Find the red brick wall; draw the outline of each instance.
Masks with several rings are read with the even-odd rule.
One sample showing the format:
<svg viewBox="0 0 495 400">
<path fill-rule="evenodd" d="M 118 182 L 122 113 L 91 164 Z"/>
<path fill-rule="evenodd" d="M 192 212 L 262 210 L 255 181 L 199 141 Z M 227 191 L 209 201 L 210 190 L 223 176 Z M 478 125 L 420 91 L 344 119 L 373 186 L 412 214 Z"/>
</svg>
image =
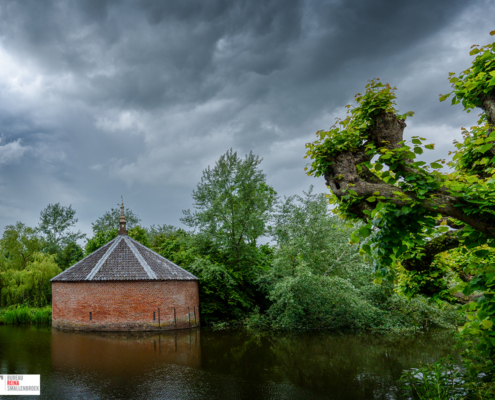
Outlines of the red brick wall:
<svg viewBox="0 0 495 400">
<path fill-rule="evenodd" d="M 62 329 L 119 331 L 120 330 L 160 330 L 181 329 L 199 326 L 199 298 L 197 281 L 121 281 L 117 282 L 52 282 L 52 290 L 53 326 Z M 88 320 L 90 311 L 92 315 L 92 321 Z M 152 319 L 155 311 L 155 320 Z"/>
</svg>

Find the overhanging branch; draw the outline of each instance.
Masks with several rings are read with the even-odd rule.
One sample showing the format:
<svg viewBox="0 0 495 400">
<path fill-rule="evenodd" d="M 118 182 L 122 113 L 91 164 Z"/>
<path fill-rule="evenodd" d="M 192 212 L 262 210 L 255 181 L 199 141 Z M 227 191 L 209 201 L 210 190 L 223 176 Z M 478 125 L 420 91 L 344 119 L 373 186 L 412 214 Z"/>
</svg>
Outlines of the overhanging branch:
<svg viewBox="0 0 495 400">
<path fill-rule="evenodd" d="M 466 214 L 462 208 L 463 204 L 459 198 L 449 194 L 449 188 L 441 187 L 426 200 L 418 200 L 414 192 L 403 191 L 396 186 L 386 183 L 373 174 L 362 164 L 358 170 L 357 165 L 367 161 L 371 161 L 371 157 L 363 146 L 355 151 L 341 152 L 329 159 L 330 165 L 325 175 L 326 182 L 336 196 L 340 199 L 347 194 L 349 189 L 354 190 L 359 197 L 369 198 L 377 192 L 389 202 L 398 206 L 407 206 L 413 201 L 419 201 L 426 212 L 456 219 L 468 225 L 490 237 L 495 237 L 495 225 L 492 220 L 477 214 Z M 369 141 L 380 147 L 385 147 L 390 150 L 396 149 L 402 146 L 403 134 L 406 124 L 393 113 L 384 113 L 376 117 L 375 123 L 368 133 Z M 372 211 L 377 203 L 370 203 L 364 200 L 353 204 L 350 210 L 360 218 L 367 219 L 367 215 L 363 211 Z M 405 161 L 399 168 L 405 174 L 421 174 Z M 493 110 L 495 119 L 495 102 L 493 102 Z M 396 192 L 401 192 L 404 196 L 398 196 Z"/>
<path fill-rule="evenodd" d="M 458 231 L 450 231 L 433 239 L 426 244 L 420 257 L 413 258 L 402 261 L 402 266 L 409 271 L 424 271 L 430 268 L 434 258 L 436 255 L 455 248 L 459 247 L 460 244 L 458 236 Z"/>
</svg>

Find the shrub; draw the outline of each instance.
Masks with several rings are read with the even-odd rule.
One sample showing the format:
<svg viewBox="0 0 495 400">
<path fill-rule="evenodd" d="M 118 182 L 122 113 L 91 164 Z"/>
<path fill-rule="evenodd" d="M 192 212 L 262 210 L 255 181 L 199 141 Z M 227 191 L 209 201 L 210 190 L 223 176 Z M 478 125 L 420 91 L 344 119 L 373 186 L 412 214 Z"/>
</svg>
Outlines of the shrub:
<svg viewBox="0 0 495 400">
<path fill-rule="evenodd" d="M 273 327 L 285 329 L 303 328 L 344 330 L 345 329 L 370 329 L 379 326 L 384 316 L 384 312 L 366 301 L 357 289 L 348 281 L 336 276 L 324 276 L 313 274 L 310 270 L 299 266 L 295 275 L 286 277 L 276 283 L 270 293 L 270 299 L 273 303 L 268 312 L 268 317 Z"/>
</svg>

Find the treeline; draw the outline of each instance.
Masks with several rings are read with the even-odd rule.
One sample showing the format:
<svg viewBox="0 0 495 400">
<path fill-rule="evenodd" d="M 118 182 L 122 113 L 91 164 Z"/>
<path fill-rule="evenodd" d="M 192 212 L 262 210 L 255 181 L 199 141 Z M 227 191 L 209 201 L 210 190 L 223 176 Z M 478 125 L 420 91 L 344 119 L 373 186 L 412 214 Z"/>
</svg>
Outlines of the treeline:
<svg viewBox="0 0 495 400">
<path fill-rule="evenodd" d="M 259 167 L 261 159 L 251 153 L 242 159 L 230 149 L 212 168 L 207 168 L 193 193 L 194 211 L 185 210 L 182 221 L 188 230 L 167 225 L 140 226 L 140 219 L 131 209 L 125 211 L 130 236 L 198 277 L 200 286 L 200 301 L 203 321 L 218 324 L 241 323 L 260 328 L 293 329 L 413 329 L 428 324 L 451 328 L 457 321 L 456 307 L 417 295 L 411 300 L 397 294 L 398 283 L 391 280 L 378 285 L 373 282 L 373 267 L 362 260 L 357 246 L 350 244 L 351 232 L 357 229 L 331 214 L 325 195 L 313 193 L 312 188 L 306 193 L 280 199 Z M 77 222 L 73 208 L 54 204 L 42 211 L 39 226 L 31 228 L 19 223 L 6 227 L 0 242 L 0 282 L 2 306 L 17 304 L 41 307 L 51 302 L 50 279 L 117 236 L 119 209 L 111 209 L 93 223 L 93 236 L 87 239 L 84 250 L 79 244 L 85 235 L 72 231 Z"/>
</svg>

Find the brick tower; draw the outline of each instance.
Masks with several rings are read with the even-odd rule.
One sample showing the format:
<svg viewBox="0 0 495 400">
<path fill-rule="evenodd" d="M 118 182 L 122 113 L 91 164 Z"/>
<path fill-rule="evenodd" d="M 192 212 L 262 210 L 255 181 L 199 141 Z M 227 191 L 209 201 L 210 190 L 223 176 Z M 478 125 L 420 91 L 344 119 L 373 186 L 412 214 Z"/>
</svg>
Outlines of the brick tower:
<svg viewBox="0 0 495 400">
<path fill-rule="evenodd" d="M 198 278 L 140 243 L 129 237 L 127 233 L 123 201 L 122 201 L 118 236 L 51 280 L 52 284 L 52 305 L 53 311 L 52 324 L 54 328 L 77 330 L 101 330 L 112 331 L 133 330 L 138 331 L 183 329 L 199 326 L 199 307 Z"/>
</svg>

